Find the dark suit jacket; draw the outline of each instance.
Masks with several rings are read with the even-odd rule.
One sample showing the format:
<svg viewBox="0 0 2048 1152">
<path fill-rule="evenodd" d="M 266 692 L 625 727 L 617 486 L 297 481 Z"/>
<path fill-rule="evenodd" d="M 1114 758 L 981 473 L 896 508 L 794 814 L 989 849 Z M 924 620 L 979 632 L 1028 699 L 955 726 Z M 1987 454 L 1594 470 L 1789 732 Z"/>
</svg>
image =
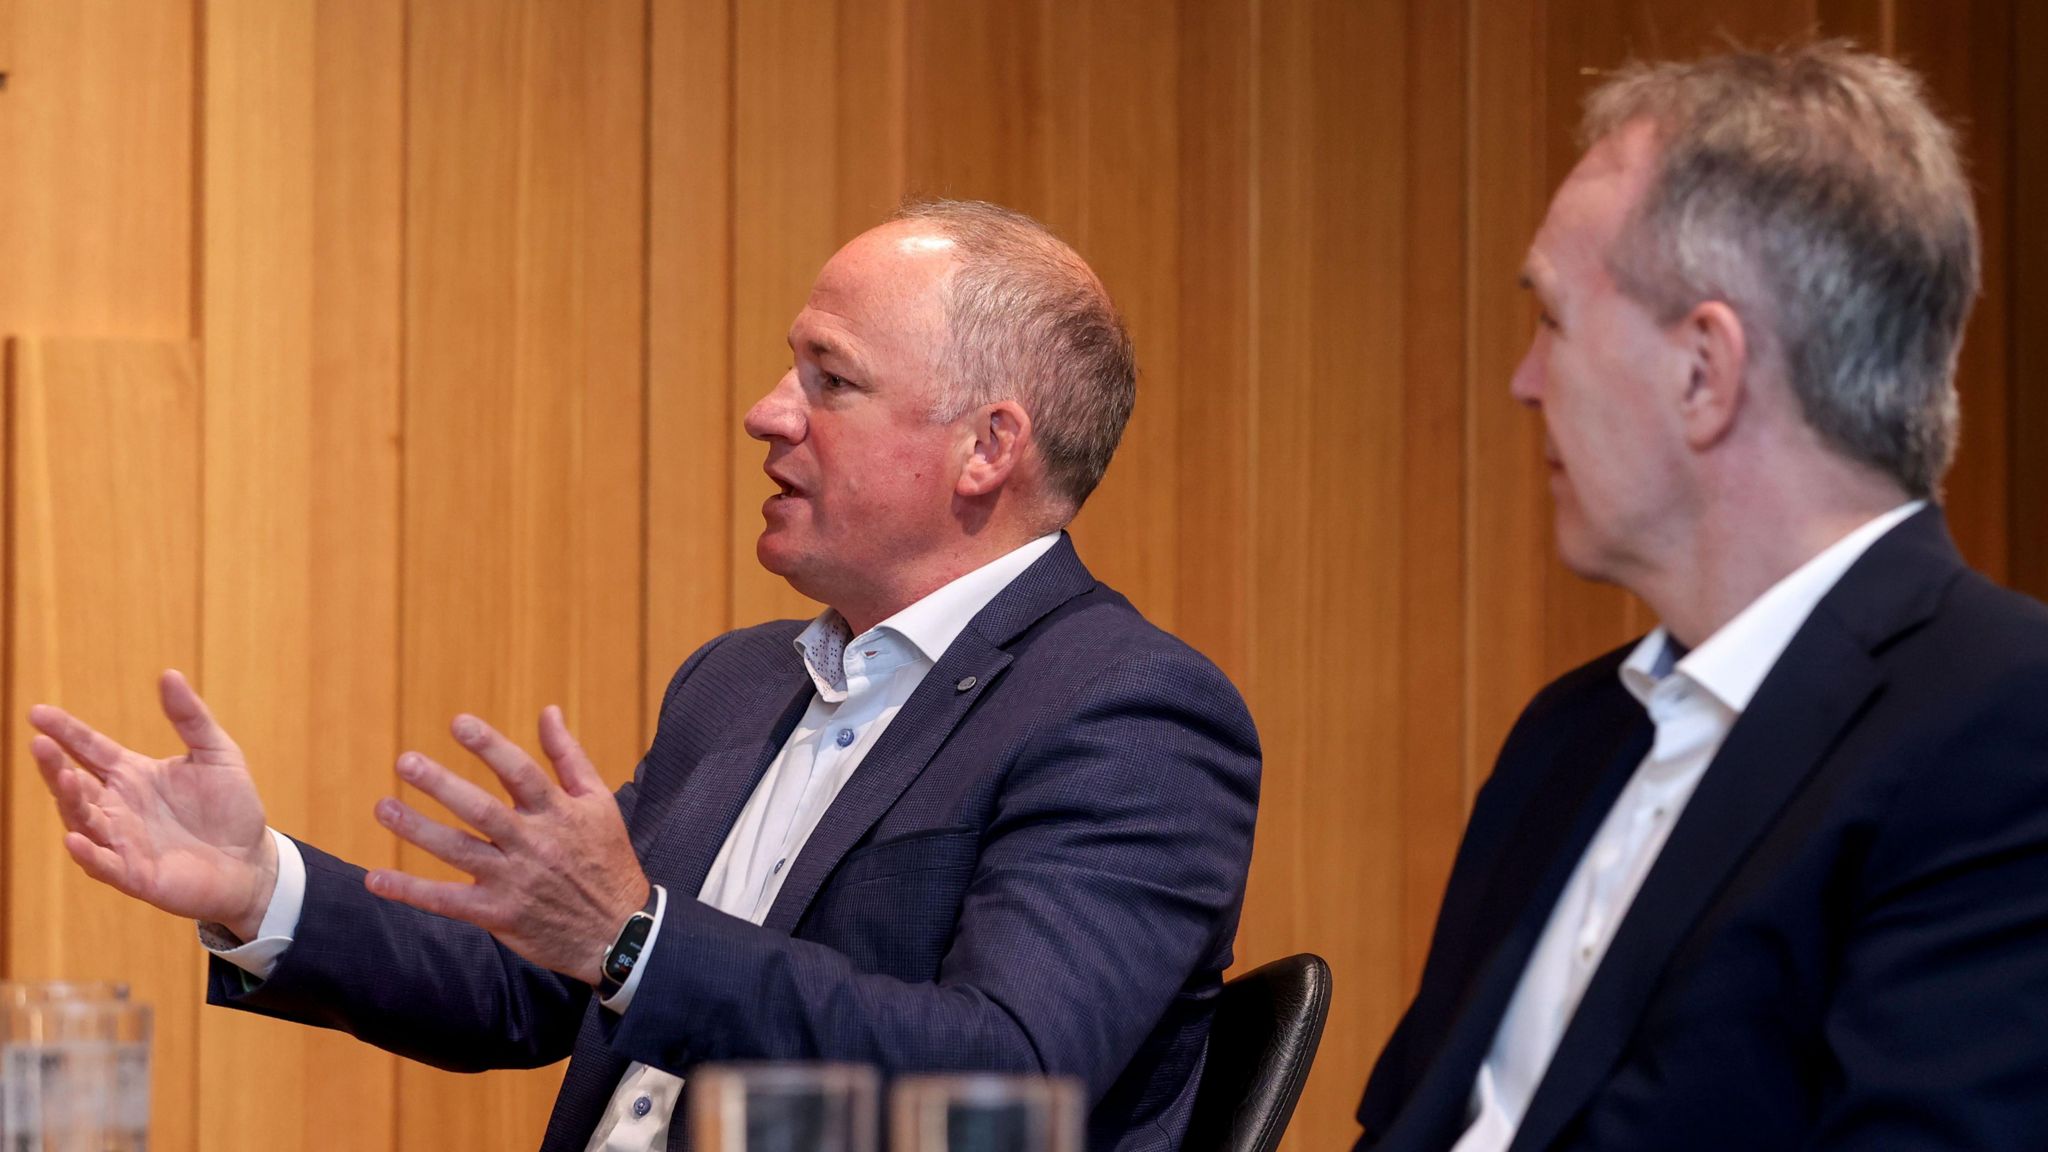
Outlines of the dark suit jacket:
<svg viewBox="0 0 2048 1152">
<path fill-rule="evenodd" d="M 1932 509 L 1913 516 L 1877 541 L 1817 606 L 1730 732 L 1633 902 L 1530 1104 L 1512 1149 L 1747 1150 L 1804 1148 L 2037 1150 L 2048 1146 L 2048 611 L 1966 570 Z M 1569 873 L 1651 741 L 1649 720 L 1616 679 L 1624 648 L 1547 686 L 1520 718 L 1476 804 L 1449 883 L 1419 992 L 1375 1067 L 1360 1107 L 1361 1149 L 1447 1150 L 1463 1129 L 1469 1092 L 1517 979 Z"/>
<path fill-rule="evenodd" d="M 542 1148 L 580 1152 L 630 1060 L 683 1074 L 698 1061 L 793 1059 L 870 1062 L 889 1072 L 990 1068 L 1078 1076 L 1093 1100 L 1089 1143 L 1096 1148 L 1172 1149 L 1186 1127 L 1221 972 L 1228 965 L 1250 854 L 1260 765 L 1255 733 L 1237 692 L 1207 660 L 1144 621 L 1121 596 L 1092 580 L 1065 538 L 976 616 L 910 698 L 817 826 L 762 927 L 721 913 L 694 899 L 736 815 L 813 696 L 793 641 L 803 623 L 789 620 L 726 634 L 697 651 L 672 678 L 654 743 L 618 799 L 646 872 L 671 895 L 632 1006 L 622 1018 L 599 1008 L 588 987 L 525 963 L 480 930 L 369 896 L 360 870 L 309 848 L 307 902 L 294 942 L 269 979 L 247 991 L 238 971 L 214 962 L 211 1000 L 338 1029 L 413 1059 L 461 1071 L 572 1060 Z M 688 1120 L 678 1111 L 669 1146 L 682 1147 Z"/>
</svg>

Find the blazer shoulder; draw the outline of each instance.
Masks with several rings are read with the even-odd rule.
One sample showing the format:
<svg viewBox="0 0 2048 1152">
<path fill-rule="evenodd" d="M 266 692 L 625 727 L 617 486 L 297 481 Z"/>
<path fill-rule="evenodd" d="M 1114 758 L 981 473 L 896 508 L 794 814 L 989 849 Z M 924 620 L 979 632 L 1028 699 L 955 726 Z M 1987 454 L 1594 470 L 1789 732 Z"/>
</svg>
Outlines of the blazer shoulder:
<svg viewBox="0 0 2048 1152">
<path fill-rule="evenodd" d="M 1147 666 L 1178 669 L 1195 680 L 1210 681 L 1234 698 L 1241 696 L 1215 662 L 1182 639 L 1152 623 L 1121 594 L 1100 582 L 1056 607 L 1018 637 L 1011 649 L 1020 661 L 1052 659 L 1075 669 Z"/>
<path fill-rule="evenodd" d="M 1619 669 L 1633 650 L 1641 643 L 1642 637 L 1636 638 L 1564 673 L 1541 688 L 1524 707 L 1508 737 L 1508 746 L 1516 745 L 1518 737 L 1524 738 L 1576 718 L 1576 714 L 1585 709 L 1606 709 L 1631 700 L 1620 681 Z"/>
</svg>

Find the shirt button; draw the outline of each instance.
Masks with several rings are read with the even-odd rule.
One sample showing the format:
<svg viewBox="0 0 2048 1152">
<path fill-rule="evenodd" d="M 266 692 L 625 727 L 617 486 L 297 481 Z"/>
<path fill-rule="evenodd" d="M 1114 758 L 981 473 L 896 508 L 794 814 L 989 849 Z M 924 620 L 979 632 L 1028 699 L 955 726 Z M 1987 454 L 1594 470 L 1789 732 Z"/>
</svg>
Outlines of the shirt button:
<svg viewBox="0 0 2048 1152">
<path fill-rule="evenodd" d="M 634 1100 L 632 1106 L 633 1115 L 637 1118 L 644 1118 L 652 1110 L 652 1099 L 646 1095 L 641 1095 Z"/>
<path fill-rule="evenodd" d="M 787 857 L 779 860 L 772 866 L 771 875 L 779 875 L 787 863 Z"/>
<path fill-rule="evenodd" d="M 849 747 L 854 742 L 855 734 L 851 728 L 841 728 L 837 734 L 836 739 L 837 746 L 841 748 Z"/>
</svg>

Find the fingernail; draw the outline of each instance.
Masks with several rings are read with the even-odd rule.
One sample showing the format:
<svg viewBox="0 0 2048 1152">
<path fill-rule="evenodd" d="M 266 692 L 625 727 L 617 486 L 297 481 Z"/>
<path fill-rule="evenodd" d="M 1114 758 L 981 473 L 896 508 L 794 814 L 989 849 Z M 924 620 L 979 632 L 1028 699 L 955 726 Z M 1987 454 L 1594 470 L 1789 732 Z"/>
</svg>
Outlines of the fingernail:
<svg viewBox="0 0 2048 1152">
<path fill-rule="evenodd" d="M 401 755 L 396 764 L 396 769 L 400 777 L 410 782 L 417 779 L 421 772 L 421 759 L 416 753 L 408 752 Z"/>
<path fill-rule="evenodd" d="M 379 800 L 375 806 L 376 815 L 381 822 L 387 825 L 394 825 L 399 821 L 400 811 L 397 802 L 391 798 L 384 798 Z"/>
<path fill-rule="evenodd" d="M 467 743 L 475 741 L 480 735 L 480 725 L 474 718 L 467 716 L 460 716 L 456 721 L 453 728 L 454 734 L 458 740 Z"/>
</svg>

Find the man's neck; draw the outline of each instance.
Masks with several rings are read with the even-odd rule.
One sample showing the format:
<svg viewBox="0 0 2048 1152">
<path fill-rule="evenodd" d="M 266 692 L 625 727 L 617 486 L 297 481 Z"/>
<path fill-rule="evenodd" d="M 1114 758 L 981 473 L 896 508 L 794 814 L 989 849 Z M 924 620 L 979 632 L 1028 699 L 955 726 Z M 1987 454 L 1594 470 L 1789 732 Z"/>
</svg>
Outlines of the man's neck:
<svg viewBox="0 0 2048 1152">
<path fill-rule="evenodd" d="M 1016 550 L 1045 532 L 1009 532 L 998 539 L 987 535 L 963 538 L 954 545 L 924 557 L 920 563 L 903 568 L 888 585 L 871 588 L 858 595 L 841 598 L 848 602 L 829 605 L 845 620 L 852 635 L 860 635 L 949 584 Z"/>
<path fill-rule="evenodd" d="M 1686 647 L 1697 647 L 1770 588 L 1865 523 L 1910 500 L 1909 495 L 1888 480 L 1858 475 L 1852 482 L 1828 484 L 1803 492 L 1776 491 L 1760 499 L 1710 502 L 1682 549 L 1633 589 L 1651 606 L 1669 633 Z"/>
</svg>

